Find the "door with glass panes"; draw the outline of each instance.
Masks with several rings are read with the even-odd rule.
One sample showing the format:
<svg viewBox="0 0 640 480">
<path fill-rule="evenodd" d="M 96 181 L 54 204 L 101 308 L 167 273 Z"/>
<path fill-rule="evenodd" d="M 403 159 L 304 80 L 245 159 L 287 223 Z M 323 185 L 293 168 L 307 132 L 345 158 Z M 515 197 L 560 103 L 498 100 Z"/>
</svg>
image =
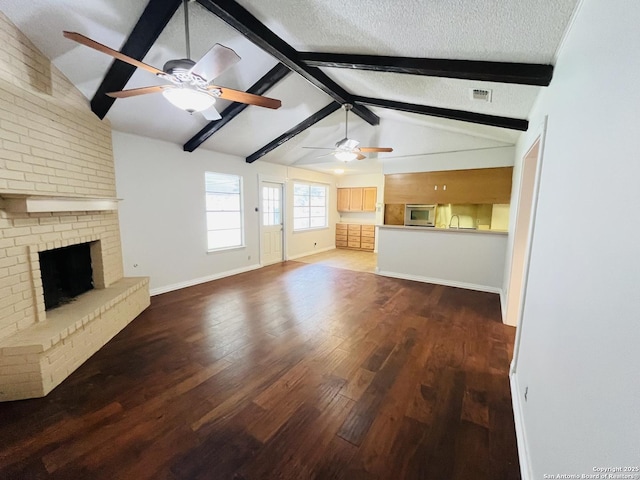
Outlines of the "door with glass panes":
<svg viewBox="0 0 640 480">
<path fill-rule="evenodd" d="M 283 184 L 277 183 L 262 181 L 260 186 L 261 208 L 261 263 L 263 266 L 283 261 L 283 214 L 282 210 L 283 198 Z"/>
</svg>

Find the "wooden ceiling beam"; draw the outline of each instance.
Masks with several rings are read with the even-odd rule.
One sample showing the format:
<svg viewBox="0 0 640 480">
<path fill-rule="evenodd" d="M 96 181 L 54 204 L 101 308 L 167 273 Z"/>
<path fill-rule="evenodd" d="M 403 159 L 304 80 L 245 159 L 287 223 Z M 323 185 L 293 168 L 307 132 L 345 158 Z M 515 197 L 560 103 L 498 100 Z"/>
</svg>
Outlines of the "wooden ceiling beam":
<svg viewBox="0 0 640 480">
<path fill-rule="evenodd" d="M 341 103 L 333 102 L 323 108 L 280 136 L 246 158 L 246 163 L 252 163 L 305 130 L 334 112 L 341 108 Z"/>
<path fill-rule="evenodd" d="M 149 0 L 148 4 L 123 46 L 120 52 L 128 56 L 141 61 L 155 42 L 165 27 L 182 3 L 182 0 Z M 136 69 L 136 67 L 114 59 L 102 82 L 90 102 L 92 111 L 101 119 L 105 117 L 116 99 L 109 97 L 105 93 L 123 90 Z"/>
<path fill-rule="evenodd" d="M 238 115 L 250 105 L 247 104 L 234 102 L 221 112 L 221 119 L 211 121 L 193 137 L 183 145 L 183 151 L 192 152 L 204 142 Z M 289 68 L 281 63 L 279 63 L 247 90 L 247 92 L 258 95 L 262 95 L 284 78 L 290 72 Z"/>
<path fill-rule="evenodd" d="M 363 97 L 355 97 L 355 101 L 360 104 L 376 107 L 392 109 L 406 112 L 443 118 L 498 127 L 521 131 L 526 131 L 528 128 L 528 120 L 508 117 L 496 116 L 465 111 L 434 107 L 422 105 L 418 105 L 401 102 Z"/>
<path fill-rule="evenodd" d="M 549 86 L 553 73 L 553 66 L 544 64 L 459 60 L 405 57 L 307 52 L 299 52 L 300 57 L 308 66 L 317 67 L 342 68 L 395 73 L 441 77 L 504 83 L 540 86 Z"/>
<path fill-rule="evenodd" d="M 318 68 L 307 65 L 300 57 L 298 52 L 234 0 L 197 0 L 201 5 L 238 31 L 254 44 L 277 59 L 282 63 L 330 96 L 340 104 L 353 103 L 353 96 L 332 80 Z M 379 119 L 373 112 L 362 105 L 354 105 L 353 112 L 372 125 L 379 125 Z"/>
</svg>

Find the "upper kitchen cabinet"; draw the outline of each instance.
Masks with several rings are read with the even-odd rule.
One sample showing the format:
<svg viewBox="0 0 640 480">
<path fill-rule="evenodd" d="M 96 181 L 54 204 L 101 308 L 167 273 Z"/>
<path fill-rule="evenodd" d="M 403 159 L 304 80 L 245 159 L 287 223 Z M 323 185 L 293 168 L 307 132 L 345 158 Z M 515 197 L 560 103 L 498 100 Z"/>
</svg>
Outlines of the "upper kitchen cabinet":
<svg viewBox="0 0 640 480">
<path fill-rule="evenodd" d="M 377 194 L 377 187 L 363 187 L 363 211 L 369 212 L 373 212 L 376 210 Z"/>
<path fill-rule="evenodd" d="M 377 187 L 356 187 L 354 188 L 338 188 L 337 203 L 338 211 L 345 212 L 374 212 L 376 207 Z"/>
<path fill-rule="evenodd" d="M 337 188 L 337 211 L 349 211 L 350 203 L 350 195 L 351 193 L 349 188 Z"/>
<path fill-rule="evenodd" d="M 461 204 L 465 203 L 484 204 L 510 204 L 512 177 L 512 167 L 443 171 L 385 175 L 385 203 L 396 204 L 445 204 L 452 203 Z"/>
</svg>

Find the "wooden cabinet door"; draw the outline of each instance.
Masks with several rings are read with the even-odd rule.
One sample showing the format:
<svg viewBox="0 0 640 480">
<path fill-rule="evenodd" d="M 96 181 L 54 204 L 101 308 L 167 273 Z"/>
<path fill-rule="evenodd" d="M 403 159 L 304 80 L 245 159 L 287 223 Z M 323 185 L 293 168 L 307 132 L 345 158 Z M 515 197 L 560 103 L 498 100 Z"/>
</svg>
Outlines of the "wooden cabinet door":
<svg viewBox="0 0 640 480">
<path fill-rule="evenodd" d="M 350 200 L 349 211 L 363 211 L 363 188 L 357 187 L 359 188 L 350 188 Z"/>
<path fill-rule="evenodd" d="M 510 203 L 512 178 L 512 167 L 502 167 L 498 168 L 490 168 L 442 172 L 441 182 L 447 186 L 446 190 L 440 190 L 441 199 L 440 203 L 449 203 L 462 204 L 466 203 L 489 204 Z"/>
<path fill-rule="evenodd" d="M 338 188 L 337 201 L 337 211 L 349 211 L 350 207 L 350 197 L 351 193 L 349 188 Z"/>
<path fill-rule="evenodd" d="M 404 225 L 405 205 L 403 204 L 385 204 L 384 219 L 384 225 Z"/>
<path fill-rule="evenodd" d="M 461 204 L 465 203 L 480 204 L 510 203 L 512 167 L 493 168 L 400 174 L 385 175 L 385 202 L 391 204 L 441 204 L 454 203 Z"/>
<path fill-rule="evenodd" d="M 376 211 L 377 191 L 377 187 L 363 187 L 363 211 L 372 212 Z"/>
<path fill-rule="evenodd" d="M 436 172 L 421 172 L 419 173 L 393 174 L 385 175 L 384 198 L 385 203 L 392 204 L 432 204 L 438 202 L 437 195 L 438 190 L 435 189 L 437 183 Z"/>
</svg>

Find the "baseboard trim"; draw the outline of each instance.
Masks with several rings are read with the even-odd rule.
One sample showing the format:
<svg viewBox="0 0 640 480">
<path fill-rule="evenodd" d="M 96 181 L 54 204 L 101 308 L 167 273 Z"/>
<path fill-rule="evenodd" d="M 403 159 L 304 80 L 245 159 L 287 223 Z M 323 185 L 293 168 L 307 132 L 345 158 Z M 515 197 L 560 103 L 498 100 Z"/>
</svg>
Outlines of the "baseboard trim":
<svg viewBox="0 0 640 480">
<path fill-rule="evenodd" d="M 328 251 L 336 249 L 336 247 L 334 246 L 329 246 L 331 247 L 327 247 L 319 249 L 315 249 L 311 251 L 304 253 L 292 256 L 287 256 L 287 260 L 294 260 L 311 255 Z"/>
<path fill-rule="evenodd" d="M 223 272 L 218 273 L 211 275 L 190 280 L 156 288 L 150 290 L 150 296 L 153 296 L 181 289 L 215 280 L 261 268 L 260 264 L 255 264 L 249 266 Z"/>
<path fill-rule="evenodd" d="M 510 374 L 510 384 L 515 427 L 521 473 L 522 480 L 532 480 L 533 478 L 525 432 L 524 423 L 524 419 L 522 411 L 522 403 L 520 397 L 520 391 L 518 387 L 518 381 L 515 373 Z"/>
<path fill-rule="evenodd" d="M 506 301 L 507 300 L 504 294 L 504 292 L 501 288 L 500 293 L 500 301 L 501 309 L 502 323 L 506 325 L 506 310 L 507 306 Z"/>
<path fill-rule="evenodd" d="M 376 269 L 376 274 L 389 277 L 421 282 L 424 283 L 429 283 L 466 289 L 491 293 L 495 293 L 499 294 L 503 291 L 500 288 L 496 287 L 482 285 L 456 281 L 449 280 L 415 275 L 392 272 Z"/>
</svg>

